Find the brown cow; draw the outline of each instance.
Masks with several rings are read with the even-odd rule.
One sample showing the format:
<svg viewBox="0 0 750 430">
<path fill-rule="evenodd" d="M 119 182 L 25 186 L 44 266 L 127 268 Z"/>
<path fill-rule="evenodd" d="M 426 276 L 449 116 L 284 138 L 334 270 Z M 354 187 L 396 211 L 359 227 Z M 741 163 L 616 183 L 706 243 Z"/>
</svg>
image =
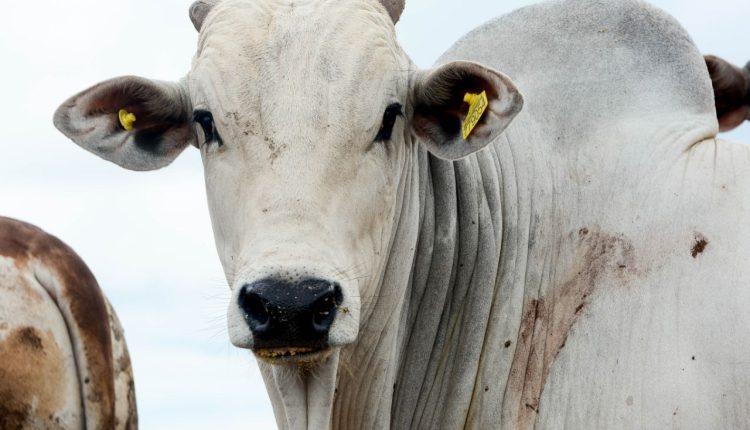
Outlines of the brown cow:
<svg viewBox="0 0 750 430">
<path fill-rule="evenodd" d="M 750 120 L 750 62 L 742 69 L 718 57 L 708 54 L 705 58 L 709 73 L 711 77 L 715 96 L 715 105 L 721 131 L 729 131 L 739 126 L 746 120 Z"/>
<path fill-rule="evenodd" d="M 137 429 L 137 416 L 131 365 L 122 329 L 116 315 L 101 291 L 94 276 L 76 253 L 58 239 L 31 225 L 0 216 L 0 429 Z"/>
</svg>

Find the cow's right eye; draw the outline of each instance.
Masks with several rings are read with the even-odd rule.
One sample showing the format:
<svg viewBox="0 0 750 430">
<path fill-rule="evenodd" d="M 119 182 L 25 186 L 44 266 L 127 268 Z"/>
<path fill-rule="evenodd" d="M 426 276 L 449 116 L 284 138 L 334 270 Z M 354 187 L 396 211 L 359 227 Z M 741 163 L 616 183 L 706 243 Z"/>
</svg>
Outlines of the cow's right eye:
<svg viewBox="0 0 750 430">
<path fill-rule="evenodd" d="M 215 128 L 215 124 L 211 112 L 204 110 L 196 110 L 193 114 L 193 121 L 201 127 L 205 138 L 204 142 L 207 144 L 216 141 L 221 147 L 222 143 L 221 140 Z"/>
<path fill-rule="evenodd" d="M 402 109 L 402 105 L 398 103 L 393 103 L 387 107 L 384 113 L 382 123 L 374 142 L 385 142 L 390 140 L 395 122 L 399 116 L 403 116 Z"/>
</svg>

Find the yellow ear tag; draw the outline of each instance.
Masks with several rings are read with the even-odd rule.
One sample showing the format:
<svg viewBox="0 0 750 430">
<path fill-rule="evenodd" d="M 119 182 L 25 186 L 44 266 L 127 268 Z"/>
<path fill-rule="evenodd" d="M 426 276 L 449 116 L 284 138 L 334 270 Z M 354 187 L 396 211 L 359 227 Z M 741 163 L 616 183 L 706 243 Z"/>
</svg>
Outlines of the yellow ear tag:
<svg viewBox="0 0 750 430">
<path fill-rule="evenodd" d="M 464 140 L 467 139 L 482 117 L 488 106 L 488 101 L 486 91 L 482 91 L 481 94 L 466 93 L 464 97 L 464 102 L 470 105 L 468 113 L 462 127 L 462 132 Z"/>
<path fill-rule="evenodd" d="M 133 130 L 133 125 L 136 120 L 136 116 L 134 114 L 127 111 L 124 108 L 119 111 L 119 120 L 122 127 L 127 131 Z"/>
</svg>

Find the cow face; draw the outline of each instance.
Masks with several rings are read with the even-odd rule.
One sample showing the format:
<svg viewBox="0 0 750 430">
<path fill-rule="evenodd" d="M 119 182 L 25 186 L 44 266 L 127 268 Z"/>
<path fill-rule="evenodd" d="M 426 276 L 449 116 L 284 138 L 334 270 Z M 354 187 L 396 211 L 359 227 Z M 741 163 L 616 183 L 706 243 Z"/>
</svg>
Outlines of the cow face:
<svg viewBox="0 0 750 430">
<path fill-rule="evenodd" d="M 216 244 L 233 295 L 228 313 L 230 339 L 237 347 L 252 348 L 261 359 L 275 363 L 322 360 L 332 349 L 354 342 L 361 327 L 367 324 L 371 299 L 378 294 L 402 204 L 409 196 L 404 187 L 405 176 L 417 161 L 417 148 L 420 144 L 439 157 L 455 160 L 483 148 L 505 128 L 521 107 L 522 99 L 508 77 L 475 63 L 457 61 L 426 72 L 418 72 L 396 42 L 392 16 L 375 0 L 327 0 L 305 3 L 227 0 L 223 2 L 197 2 L 190 11 L 200 35 L 198 50 L 188 77 L 174 84 L 127 77 L 106 81 L 75 96 L 61 106 L 55 116 L 55 125 L 81 147 L 129 169 L 148 170 L 167 165 L 190 144 L 201 152 Z M 484 91 L 488 95 L 489 108 L 467 139 L 460 129 L 469 109 L 463 96 Z"/>
</svg>

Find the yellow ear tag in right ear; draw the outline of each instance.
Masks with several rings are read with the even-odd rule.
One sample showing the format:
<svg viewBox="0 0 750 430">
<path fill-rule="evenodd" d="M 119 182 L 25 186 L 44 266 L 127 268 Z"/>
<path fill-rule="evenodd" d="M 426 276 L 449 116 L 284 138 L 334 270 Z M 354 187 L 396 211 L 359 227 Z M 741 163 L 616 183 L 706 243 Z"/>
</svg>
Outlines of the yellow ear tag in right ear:
<svg viewBox="0 0 750 430">
<path fill-rule="evenodd" d="M 133 125 L 136 120 L 135 114 L 131 113 L 124 109 L 119 109 L 119 120 L 122 127 L 127 131 L 133 130 Z"/>
<path fill-rule="evenodd" d="M 482 117 L 488 106 L 488 101 L 486 91 L 483 91 L 479 94 L 467 93 L 464 97 L 464 102 L 470 105 L 468 113 L 462 127 L 462 132 L 464 140 L 467 139 Z"/>
</svg>

